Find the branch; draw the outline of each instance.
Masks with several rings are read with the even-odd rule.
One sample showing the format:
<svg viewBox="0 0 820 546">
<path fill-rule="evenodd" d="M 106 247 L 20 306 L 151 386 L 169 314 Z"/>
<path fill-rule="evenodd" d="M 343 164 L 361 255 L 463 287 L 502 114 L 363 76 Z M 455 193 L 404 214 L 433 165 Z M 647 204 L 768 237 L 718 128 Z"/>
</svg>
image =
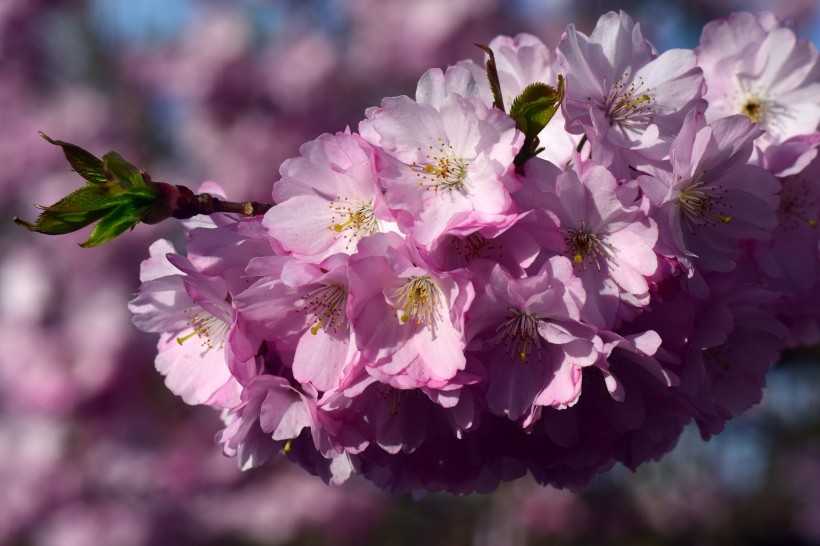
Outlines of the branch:
<svg viewBox="0 0 820 546">
<path fill-rule="evenodd" d="M 218 213 L 230 213 L 241 214 L 248 217 L 263 215 L 274 206 L 274 203 L 262 203 L 253 201 L 243 202 L 237 202 L 225 201 L 210 194 L 195 194 L 188 188 L 184 186 L 176 186 L 179 192 L 175 209 L 170 216 L 179 219 L 187 219 L 199 214 L 208 215 Z"/>
<path fill-rule="evenodd" d="M 133 228 L 137 223 L 156 224 L 169 218 L 186 219 L 200 214 L 229 213 L 241 214 L 248 217 L 262 215 L 275 205 L 270 203 L 224 201 L 209 194 L 194 194 L 188 187 L 153 181 L 147 172 L 138 169 L 115 152 L 109 152 L 101 159 L 73 144 L 53 139 L 40 132 L 42 137 L 50 143 L 61 147 L 70 165 L 85 181 L 86 185 L 74 191 L 50 206 L 38 206 L 42 211 L 33 224 L 14 216 L 15 223 L 31 231 L 52 235 L 58 235 L 73 232 L 97 222 L 89 237 L 81 246 L 92 247 L 108 241 Z"/>
</svg>

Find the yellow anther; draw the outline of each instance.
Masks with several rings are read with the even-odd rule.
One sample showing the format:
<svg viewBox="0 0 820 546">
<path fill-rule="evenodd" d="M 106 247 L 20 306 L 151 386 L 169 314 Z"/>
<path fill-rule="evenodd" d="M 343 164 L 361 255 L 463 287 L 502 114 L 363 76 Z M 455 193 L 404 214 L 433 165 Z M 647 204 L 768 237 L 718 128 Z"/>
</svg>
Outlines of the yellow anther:
<svg viewBox="0 0 820 546">
<path fill-rule="evenodd" d="M 348 293 L 344 286 L 335 284 L 321 286 L 307 295 L 303 299 L 304 305 L 300 308 L 309 316 L 309 323 L 313 323 L 309 330 L 315 336 L 320 329 L 336 332 L 341 327 L 346 327 L 345 307 Z"/>
<path fill-rule="evenodd" d="M 625 105 L 628 107 L 636 106 L 643 103 L 649 102 L 651 101 L 651 97 L 649 95 L 645 94 L 640 97 L 639 98 L 629 102 Z"/>
<path fill-rule="evenodd" d="M 413 319 L 420 325 L 432 326 L 435 321 L 438 303 L 436 296 L 436 287 L 428 276 L 411 277 L 395 294 L 398 299 L 396 307 L 401 310 L 399 318 L 402 323 L 406 323 Z"/>
</svg>

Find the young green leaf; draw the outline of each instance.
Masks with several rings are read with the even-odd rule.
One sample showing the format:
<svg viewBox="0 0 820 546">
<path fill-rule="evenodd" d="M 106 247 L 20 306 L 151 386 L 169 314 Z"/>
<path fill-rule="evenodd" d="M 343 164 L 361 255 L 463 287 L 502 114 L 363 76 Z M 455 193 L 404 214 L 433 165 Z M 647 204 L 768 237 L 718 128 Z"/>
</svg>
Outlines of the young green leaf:
<svg viewBox="0 0 820 546">
<path fill-rule="evenodd" d="M 42 132 L 37 132 L 41 137 L 50 143 L 61 147 L 66 158 L 73 169 L 77 173 L 86 180 L 89 185 L 104 185 L 108 180 L 104 171 L 103 161 L 84 149 L 71 143 L 53 139 Z"/>
<path fill-rule="evenodd" d="M 544 83 L 537 82 L 527 86 L 521 94 L 515 98 L 511 106 L 510 115 L 515 121 L 517 127 L 525 136 L 524 144 L 514 160 L 515 165 L 520 167 L 528 160 L 540 152 L 538 136 L 554 116 L 559 107 L 564 94 L 564 82 L 563 77 L 559 75 L 557 89 Z"/>
<path fill-rule="evenodd" d="M 15 217 L 14 222 L 28 230 L 51 235 L 58 235 L 73 232 L 99 221 L 89 237 L 82 245 L 86 247 L 96 246 L 113 238 L 145 219 L 151 222 L 158 222 L 172 215 L 179 192 L 174 185 L 154 182 L 116 152 L 109 152 L 99 159 L 83 149 L 70 143 L 52 139 L 42 134 L 48 142 L 60 146 L 72 167 L 86 180 L 87 184 L 69 194 L 50 206 L 38 206 L 42 211 L 33 223 Z"/>
<path fill-rule="evenodd" d="M 92 247 L 111 240 L 139 223 L 155 224 L 172 217 L 181 219 L 190 218 L 198 214 L 211 214 L 219 212 L 256 216 L 266 213 L 274 204 L 251 202 L 238 203 L 221 200 L 208 194 L 195 194 L 188 188 L 167 183 L 153 181 L 147 173 L 140 170 L 114 151 L 109 152 L 100 159 L 74 144 L 52 139 L 45 134 L 39 133 L 49 143 L 60 146 L 73 169 L 85 179 L 87 184 L 49 206 L 38 206 L 41 212 L 34 222 L 28 222 L 15 216 L 13 220 L 18 225 L 35 232 L 57 235 L 73 232 L 97 222 L 89 237 L 81 246 Z"/>
<path fill-rule="evenodd" d="M 96 246 L 113 239 L 127 230 L 132 228 L 141 221 L 142 216 L 147 212 L 144 207 L 138 207 L 130 202 L 124 202 L 109 212 L 95 227 L 86 241 L 80 244 L 81 247 L 87 248 Z"/>
<path fill-rule="evenodd" d="M 73 192 L 56 203 L 47 207 L 39 207 L 45 210 L 58 213 L 66 213 L 97 210 L 115 207 L 118 202 L 119 198 L 104 193 L 104 188 L 92 186 L 85 186 Z"/>
<path fill-rule="evenodd" d="M 16 224 L 32 231 L 50 235 L 60 235 L 70 233 L 78 230 L 89 225 L 105 216 L 107 209 L 102 209 L 91 211 L 84 211 L 61 213 L 54 212 L 46 209 L 38 216 L 34 223 L 27 222 L 15 216 L 13 219 Z"/>
<path fill-rule="evenodd" d="M 109 182 L 114 183 L 124 190 L 139 188 L 148 188 L 139 169 L 126 160 L 117 152 L 111 151 L 103 156 L 104 168 L 104 172 Z"/>
</svg>

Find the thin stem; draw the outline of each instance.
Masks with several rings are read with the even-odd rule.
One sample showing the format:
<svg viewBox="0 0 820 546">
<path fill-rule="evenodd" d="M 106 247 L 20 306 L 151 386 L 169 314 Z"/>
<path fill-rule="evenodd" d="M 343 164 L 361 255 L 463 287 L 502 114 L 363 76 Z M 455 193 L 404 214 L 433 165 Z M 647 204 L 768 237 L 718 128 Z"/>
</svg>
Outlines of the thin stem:
<svg viewBox="0 0 820 546">
<path fill-rule="evenodd" d="M 201 214 L 208 215 L 218 213 L 226 213 L 241 214 L 248 217 L 263 215 L 275 205 L 274 203 L 262 203 L 253 201 L 243 202 L 237 202 L 225 201 L 210 194 L 194 194 L 189 188 L 182 186 L 176 186 L 179 190 L 179 195 L 177 206 L 172 214 L 175 219 L 186 219 Z"/>
<path fill-rule="evenodd" d="M 578 145 L 576 149 L 576 152 L 580 154 L 584 146 L 588 141 L 586 134 L 584 134 Z"/>
</svg>

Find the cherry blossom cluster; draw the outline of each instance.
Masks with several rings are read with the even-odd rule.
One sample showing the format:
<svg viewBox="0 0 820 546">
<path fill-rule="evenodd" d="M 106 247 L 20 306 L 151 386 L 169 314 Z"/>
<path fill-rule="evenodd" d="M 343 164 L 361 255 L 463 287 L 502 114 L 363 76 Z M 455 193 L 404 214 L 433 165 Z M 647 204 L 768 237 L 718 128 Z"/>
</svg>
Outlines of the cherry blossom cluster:
<svg viewBox="0 0 820 546">
<path fill-rule="evenodd" d="M 223 214 L 190 220 L 184 257 L 165 239 L 153 244 L 141 272 L 142 287 L 130 306 L 138 328 L 160 334 L 156 364 L 170 389 L 186 402 L 221 409 L 226 427 L 216 437 L 223 450 L 249 469 L 280 453 L 332 484 L 358 473 L 387 491 L 486 492 L 529 472 L 541 483 L 577 489 L 618 462 L 631 469 L 672 449 L 685 426 L 694 420 L 705 439 L 761 399 L 766 374 L 786 347 L 820 341 L 819 245 L 820 171 L 820 64 L 817 49 L 771 15 L 742 13 L 706 25 L 696 50 L 675 49 L 658 54 L 628 14 L 610 12 L 586 35 L 570 24 L 555 51 L 531 35 L 495 38 L 490 44 L 504 105 L 500 107 L 483 65 L 470 61 L 424 73 L 413 97 L 391 97 L 367 111 L 357 130 L 319 136 L 282 165 L 272 193 L 276 205 L 262 217 L 238 219 Z M 508 112 L 514 99 L 536 82 L 559 88 L 566 82 L 561 106 L 537 138 L 542 150 L 524 163 L 517 161 L 526 135 Z M 221 191 L 210 182 L 203 191 Z"/>
</svg>

